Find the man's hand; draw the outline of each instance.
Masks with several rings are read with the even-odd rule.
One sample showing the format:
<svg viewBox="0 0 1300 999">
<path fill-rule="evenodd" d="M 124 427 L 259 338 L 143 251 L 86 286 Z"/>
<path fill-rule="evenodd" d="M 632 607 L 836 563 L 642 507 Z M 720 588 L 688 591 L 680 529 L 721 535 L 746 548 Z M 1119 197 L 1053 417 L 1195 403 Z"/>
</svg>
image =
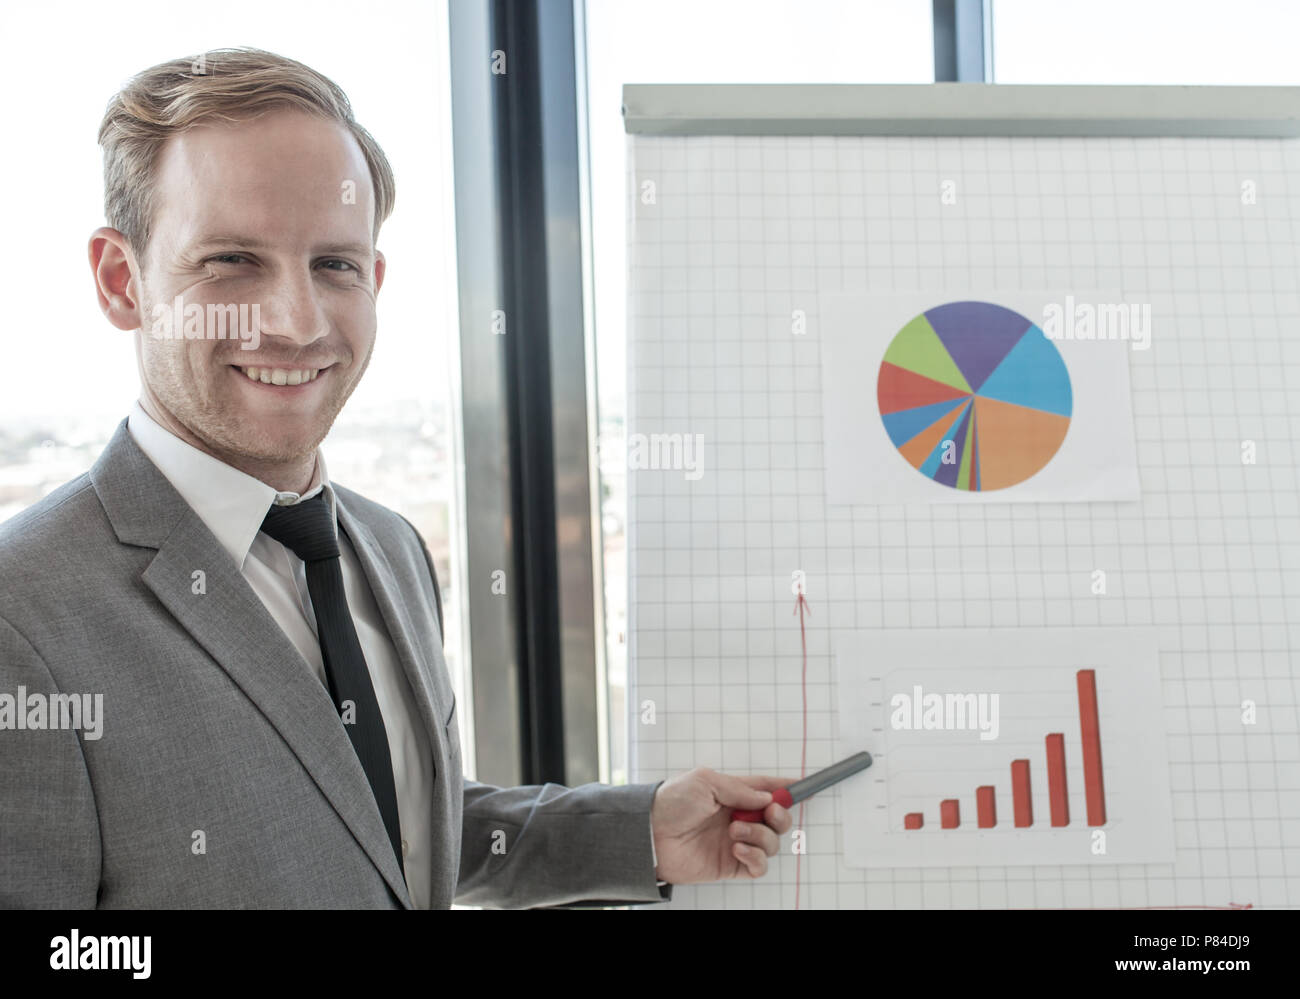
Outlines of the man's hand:
<svg viewBox="0 0 1300 999">
<path fill-rule="evenodd" d="M 767 857 L 777 855 L 780 836 L 792 827 L 790 812 L 772 800 L 771 790 L 786 787 L 790 780 L 765 776 L 733 777 L 702 767 L 666 780 L 656 791 L 652 806 L 652 829 L 657 860 L 656 877 L 673 884 L 700 883 L 743 876 L 760 877 L 767 871 Z M 763 809 L 765 823 L 757 824 L 730 820 L 732 809 Z"/>
</svg>

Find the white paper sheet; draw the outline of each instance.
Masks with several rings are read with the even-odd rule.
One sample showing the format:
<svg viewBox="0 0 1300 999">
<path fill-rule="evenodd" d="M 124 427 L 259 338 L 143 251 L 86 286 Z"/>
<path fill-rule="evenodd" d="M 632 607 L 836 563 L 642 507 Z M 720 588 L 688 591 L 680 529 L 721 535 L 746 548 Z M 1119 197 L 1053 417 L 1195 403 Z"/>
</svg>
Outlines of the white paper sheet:
<svg viewBox="0 0 1300 999">
<path fill-rule="evenodd" d="M 865 749 L 873 754 L 873 766 L 841 784 L 845 862 L 852 867 L 919 867 L 1130 864 L 1173 861 L 1175 845 L 1156 639 L 1150 630 L 1130 628 L 1062 629 L 1002 629 L 884 630 L 846 633 L 833 639 L 839 679 L 840 757 Z M 1079 670 L 1095 671 L 1106 821 L 1102 826 L 1088 824 L 1076 675 Z M 1050 732 L 1063 734 L 1069 825 L 1054 827 L 1051 822 L 1045 738 Z M 920 717 L 921 722 L 964 723 L 964 728 L 897 727 L 918 720 L 910 709 L 934 693 L 983 695 L 984 715 L 946 710 L 960 701 L 944 697 L 945 711 Z M 1010 770 L 1013 759 L 1028 759 L 1033 824 L 1015 827 Z M 977 827 L 976 787 L 993 785 L 997 825 Z M 954 829 L 940 828 L 940 801 L 956 798 L 960 825 Z M 924 817 L 920 830 L 904 829 L 904 816 L 917 811 Z"/>
<path fill-rule="evenodd" d="M 1082 316 L 1084 306 L 1142 306 L 1140 302 L 1124 303 L 1118 291 L 892 294 L 828 293 L 820 297 L 827 498 L 831 504 L 1130 501 L 1140 498 L 1129 377 L 1129 352 L 1142 344 L 1137 338 L 1119 339 L 1117 328 L 1109 320 L 1093 322 L 1093 331 L 1116 335 L 1115 340 L 1048 338 L 1068 370 L 1070 406 L 1066 436 L 1040 470 L 1016 484 L 985 490 L 964 490 L 940 483 L 909 463 L 888 433 L 877 393 L 881 366 L 894 339 L 914 318 L 945 304 L 974 301 L 1009 309 L 1043 329 L 1047 305 L 1056 304 L 1067 317 Z M 1022 445 L 1004 436 L 991 451 L 1014 451 Z M 1060 324 L 1060 334 L 1082 333 L 1069 317 Z M 1134 332 L 1142 328 L 1141 320 L 1149 311 L 1135 314 Z M 951 446 L 950 458 L 962 458 Z"/>
</svg>

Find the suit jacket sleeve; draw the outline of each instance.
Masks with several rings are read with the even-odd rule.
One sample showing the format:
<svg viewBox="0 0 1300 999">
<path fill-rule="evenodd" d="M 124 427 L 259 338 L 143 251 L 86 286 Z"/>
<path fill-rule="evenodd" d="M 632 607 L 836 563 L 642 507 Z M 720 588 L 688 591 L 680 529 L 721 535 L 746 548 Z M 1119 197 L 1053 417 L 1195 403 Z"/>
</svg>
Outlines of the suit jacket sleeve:
<svg viewBox="0 0 1300 999">
<path fill-rule="evenodd" d="M 649 814 L 657 783 L 614 786 L 591 784 L 570 788 L 551 783 L 505 789 L 473 782 L 465 782 L 461 862 L 456 902 L 474 905 L 521 907 L 554 906 L 575 903 L 618 905 L 662 901 L 653 869 Z"/>
<path fill-rule="evenodd" d="M 465 780 L 464 785 L 460 870 L 455 899 L 460 904 L 502 907 L 560 906 L 573 904 L 618 905 L 660 901 L 671 897 L 671 888 L 657 885 L 649 814 L 659 782 L 618 786 L 594 783 L 572 788 L 552 783 L 505 788 Z M 434 563 L 418 531 L 410 525 L 422 548 L 433 583 L 440 633 L 442 629 L 442 603 Z"/>
<path fill-rule="evenodd" d="M 77 731 L 64 728 L 17 729 L 11 722 L 0 731 L 0 908 L 94 908 L 97 900 L 100 868 L 100 833 L 91 785 Z M 59 691 L 50 671 L 32 645 L 6 620 L 0 617 L 0 692 L 15 698 L 38 694 L 53 705 Z M 25 703 L 15 703 L 13 711 L 27 713 Z"/>
</svg>

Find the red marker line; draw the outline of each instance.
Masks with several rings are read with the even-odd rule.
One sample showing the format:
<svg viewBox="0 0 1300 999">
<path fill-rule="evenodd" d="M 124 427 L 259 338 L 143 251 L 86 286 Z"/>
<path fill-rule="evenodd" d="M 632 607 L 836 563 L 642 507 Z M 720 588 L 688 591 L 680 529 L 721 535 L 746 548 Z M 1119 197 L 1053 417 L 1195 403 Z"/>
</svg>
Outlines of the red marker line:
<svg viewBox="0 0 1300 999">
<path fill-rule="evenodd" d="M 807 666 L 807 652 L 805 622 L 805 610 L 811 613 L 803 593 L 803 588 L 801 582 L 795 609 L 799 616 L 800 622 L 802 661 L 801 686 L 802 704 L 801 768 L 800 779 L 804 778 L 806 774 L 807 727 L 807 697 L 806 688 Z M 801 854 L 796 854 L 795 910 L 799 908 L 800 896 Z M 798 829 L 803 830 L 804 810 L 801 802 L 798 820 Z"/>
</svg>

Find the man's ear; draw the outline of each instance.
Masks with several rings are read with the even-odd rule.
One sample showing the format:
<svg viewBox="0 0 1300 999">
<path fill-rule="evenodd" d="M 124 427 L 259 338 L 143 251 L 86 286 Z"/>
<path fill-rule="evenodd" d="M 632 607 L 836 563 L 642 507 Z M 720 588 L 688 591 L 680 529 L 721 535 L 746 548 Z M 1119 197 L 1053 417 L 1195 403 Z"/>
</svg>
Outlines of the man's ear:
<svg viewBox="0 0 1300 999">
<path fill-rule="evenodd" d="M 386 271 L 386 259 L 381 251 L 376 250 L 375 258 L 374 277 L 374 282 L 375 294 L 377 296 L 383 282 Z"/>
<path fill-rule="evenodd" d="M 99 305 L 109 322 L 121 330 L 132 331 L 142 328 L 143 320 L 138 292 L 138 264 L 129 243 L 120 231 L 109 227 L 100 227 L 91 234 L 88 246 L 89 260 L 94 277 Z"/>
</svg>

